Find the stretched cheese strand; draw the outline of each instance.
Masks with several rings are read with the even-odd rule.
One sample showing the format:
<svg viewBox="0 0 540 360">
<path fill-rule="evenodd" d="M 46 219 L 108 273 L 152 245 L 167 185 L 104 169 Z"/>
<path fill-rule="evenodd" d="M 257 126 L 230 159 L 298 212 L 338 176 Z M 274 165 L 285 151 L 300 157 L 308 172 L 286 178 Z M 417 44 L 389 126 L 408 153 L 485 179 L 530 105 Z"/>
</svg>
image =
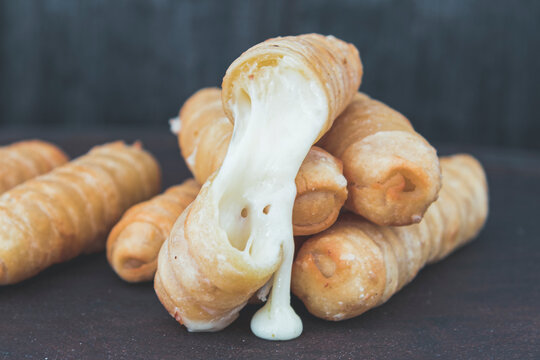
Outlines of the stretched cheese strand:
<svg viewBox="0 0 540 360">
<path fill-rule="evenodd" d="M 113 225 L 127 208 L 136 203 L 147 199 L 159 191 L 160 170 L 156 160 L 139 146 L 127 146 L 119 142 L 93 148 L 89 153 L 44 175 L 28 181 L 12 189 L 0 196 L 0 285 L 11 284 L 27 279 L 53 264 L 69 260 L 80 254 L 99 251 L 104 248 L 106 235 Z"/>
<path fill-rule="evenodd" d="M 374 100 L 362 93 L 358 93 L 342 114 L 336 120 L 332 128 L 318 144 L 343 161 L 344 174 L 348 182 L 349 197 L 345 206 L 352 211 L 379 225 L 407 225 L 419 222 L 429 205 L 436 200 L 441 184 L 439 164 L 435 149 L 420 135 L 414 131 L 409 121 L 397 111 L 378 101 Z"/>
<path fill-rule="evenodd" d="M 292 230 L 292 211 L 296 190 L 294 180 L 300 166 L 311 146 L 331 125 L 334 118 L 341 112 L 358 88 L 361 76 L 361 65 L 357 50 L 352 46 L 334 38 L 313 34 L 301 36 L 271 39 L 248 50 L 229 67 L 223 82 L 223 97 L 226 114 L 235 120 L 234 130 L 227 154 L 219 171 L 210 177 L 195 200 L 176 222 L 159 255 L 155 284 L 156 293 L 170 314 L 192 331 L 215 331 L 223 328 L 232 322 L 250 297 L 273 277 L 273 288 L 268 302 L 255 316 L 252 322 L 252 329 L 257 336 L 274 340 L 294 338 L 302 332 L 301 322 L 290 306 L 290 274 L 294 249 Z"/>
<path fill-rule="evenodd" d="M 199 183 L 204 183 L 210 175 L 220 167 L 227 151 L 233 130 L 233 124 L 226 116 L 223 110 L 221 98 L 221 90 L 217 88 L 206 88 L 198 91 L 185 102 L 180 111 L 180 118 L 172 121 L 171 128 L 177 134 L 182 155 L 190 169 Z M 343 169 L 340 160 L 318 147 L 312 147 L 300 168 L 296 177 L 297 194 L 293 210 L 293 235 L 310 235 L 323 231 L 334 223 L 347 197 L 347 183 L 343 175 Z"/>
<path fill-rule="evenodd" d="M 137 204 L 128 210 L 110 232 L 107 242 L 107 258 L 114 271 L 125 281 L 132 282 L 151 281 L 154 277 L 157 266 L 157 258 L 160 247 L 168 236 L 176 220 L 184 210 L 195 198 L 201 188 L 194 179 L 190 179 L 179 185 L 171 187 L 161 194 L 145 202 Z"/>
<path fill-rule="evenodd" d="M 15 143 L 0 148 L 0 194 L 8 190 L 25 181 L 46 173 L 59 166 L 67 162 L 68 158 L 61 149 L 50 143 L 38 140 L 29 140 Z"/>
<path fill-rule="evenodd" d="M 328 230 L 309 239 L 302 245 L 293 267 L 292 287 L 294 294 L 300 298 L 313 315 L 329 320 L 342 320 L 357 316 L 368 310 L 385 302 L 405 285 L 412 280 L 423 266 L 440 260 L 475 237 L 485 222 L 488 211 L 488 197 L 486 179 L 481 164 L 469 155 L 457 155 L 441 159 L 443 183 L 438 200 L 431 205 L 420 223 L 401 227 L 390 227 L 378 226 L 350 213 L 343 216 Z"/>
</svg>

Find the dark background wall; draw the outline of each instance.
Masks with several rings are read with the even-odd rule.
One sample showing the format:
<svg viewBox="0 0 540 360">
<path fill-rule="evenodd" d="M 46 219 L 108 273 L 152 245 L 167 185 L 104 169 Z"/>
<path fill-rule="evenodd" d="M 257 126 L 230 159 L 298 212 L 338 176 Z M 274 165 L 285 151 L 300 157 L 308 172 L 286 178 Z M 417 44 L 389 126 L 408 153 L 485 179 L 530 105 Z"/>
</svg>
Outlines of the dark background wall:
<svg viewBox="0 0 540 360">
<path fill-rule="evenodd" d="M 353 43 L 359 48 L 365 68 L 362 90 L 398 109 L 411 119 L 415 127 L 431 141 L 476 144 L 540 149 L 540 1 L 480 0 L 386 0 L 246 1 L 122 0 L 0 0 L 0 129 L 31 126 L 73 128 L 133 126 L 163 128 L 188 96 L 201 87 L 219 85 L 227 66 L 245 49 L 271 36 L 315 32 L 331 34 Z"/>
</svg>

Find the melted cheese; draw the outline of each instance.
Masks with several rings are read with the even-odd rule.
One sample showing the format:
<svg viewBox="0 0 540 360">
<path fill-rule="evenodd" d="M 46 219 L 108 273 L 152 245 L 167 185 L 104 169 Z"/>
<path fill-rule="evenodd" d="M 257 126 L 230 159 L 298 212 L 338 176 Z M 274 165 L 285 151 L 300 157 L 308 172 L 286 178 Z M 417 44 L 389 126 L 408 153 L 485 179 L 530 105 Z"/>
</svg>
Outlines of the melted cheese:
<svg viewBox="0 0 540 360">
<path fill-rule="evenodd" d="M 170 130 L 174 135 L 178 135 L 180 133 L 181 129 L 181 121 L 179 117 L 174 117 L 176 118 L 172 118 L 169 120 Z"/>
<path fill-rule="evenodd" d="M 226 157 L 210 189 L 219 201 L 220 226 L 226 231 L 230 244 L 243 252 L 248 260 L 258 264 L 270 263 L 281 257 L 281 264 L 273 276 L 271 293 L 268 302 L 253 316 L 250 329 L 259 337 L 271 340 L 288 340 L 299 336 L 302 331 L 302 322 L 290 305 L 290 290 L 291 270 L 294 253 L 294 243 L 292 225 L 292 211 L 296 194 L 295 177 L 311 146 L 315 142 L 328 115 L 328 106 L 322 85 L 315 80 L 308 78 L 297 70 L 301 65 L 286 57 L 281 59 L 277 66 L 263 68 L 252 74 L 245 74 L 235 84 L 235 103 L 230 104 L 235 121 L 233 133 Z"/>
</svg>

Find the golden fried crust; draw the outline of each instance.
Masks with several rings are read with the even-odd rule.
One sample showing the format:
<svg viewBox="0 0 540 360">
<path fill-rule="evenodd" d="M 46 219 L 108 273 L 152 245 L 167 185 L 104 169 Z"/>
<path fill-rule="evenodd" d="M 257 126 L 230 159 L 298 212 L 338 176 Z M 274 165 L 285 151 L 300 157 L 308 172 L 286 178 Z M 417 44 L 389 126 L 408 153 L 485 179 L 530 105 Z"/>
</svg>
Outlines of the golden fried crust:
<svg viewBox="0 0 540 360">
<path fill-rule="evenodd" d="M 68 161 L 68 157 L 61 149 L 50 143 L 38 140 L 28 140 L 19 142 L 6 146 L 0 148 L 0 194 L 8 190 L 25 181 L 46 173 Z"/>
<path fill-rule="evenodd" d="M 127 208 L 154 195 L 159 191 L 161 176 L 159 166 L 154 158 L 137 144 L 131 147 L 119 142 L 106 145 L 96 147 L 87 154 L 48 173 L 23 183 L 0 196 L 0 226 L 3 230 L 0 234 L 0 284 L 11 284 L 27 279 L 53 264 L 66 261 L 80 254 L 103 250 L 107 233 Z"/>
<path fill-rule="evenodd" d="M 345 108 L 351 100 L 354 94 L 360 86 L 363 70 L 358 51 L 354 45 L 347 43 L 332 36 L 325 36 L 318 34 L 307 34 L 298 36 L 279 37 L 267 40 L 250 48 L 232 63 L 228 69 L 222 83 L 222 95 L 223 107 L 228 118 L 234 122 L 230 105 L 235 102 L 235 87 L 240 85 L 239 77 L 247 74 L 252 75 L 264 67 L 277 65 L 280 59 L 287 57 L 292 59 L 301 64 L 306 77 L 319 81 L 326 93 L 329 111 L 327 120 L 320 133 L 319 138 L 330 129 L 334 120 Z"/>
<path fill-rule="evenodd" d="M 221 105 L 221 91 L 217 88 L 205 88 L 197 92 L 188 99 L 180 110 L 181 129 L 178 135 L 181 152 L 188 166 L 199 183 L 203 183 L 222 165 L 232 133 L 233 126 L 225 115 Z M 346 181 L 343 175 L 343 168 L 340 160 L 319 147 L 312 147 L 300 168 L 296 179 L 297 193 L 293 213 L 293 230 L 295 235 L 310 235 L 323 231 L 334 223 L 347 197 Z"/>
<path fill-rule="evenodd" d="M 403 115 L 384 104 L 358 92 L 350 104 L 334 123 L 333 127 L 317 144 L 343 161 L 344 174 L 348 182 L 349 197 L 345 205 L 350 210 L 380 225 L 406 225 L 419 222 L 429 205 L 436 200 L 441 184 L 439 164 L 435 149 L 421 136 L 415 132 L 410 123 Z"/>
<path fill-rule="evenodd" d="M 179 116 L 181 125 L 181 129 L 177 136 L 182 155 L 198 183 L 203 184 L 208 178 L 213 173 L 221 166 L 229 144 L 233 129 L 233 125 L 226 116 L 222 108 L 221 97 L 221 90 L 217 88 L 205 88 L 198 91 L 187 100 L 181 108 Z"/>
<path fill-rule="evenodd" d="M 347 183 L 343 175 L 343 168 L 340 161 L 319 147 L 313 146 L 304 160 L 295 179 L 297 190 L 297 194 L 294 205 L 293 212 L 293 229 L 294 235 L 310 235 L 315 234 L 324 230 L 331 226 L 336 220 L 343 205 L 347 198 Z"/>
<path fill-rule="evenodd" d="M 308 240 L 303 244 L 293 265 L 292 284 L 293 292 L 301 299 L 312 314 L 325 319 L 337 321 L 357 316 L 368 310 L 385 302 L 405 285 L 412 280 L 423 266 L 440 260 L 475 237 L 486 221 L 488 210 L 488 198 L 486 178 L 481 165 L 470 155 L 457 155 L 441 159 L 443 174 L 443 184 L 439 199 L 431 205 L 420 223 L 401 227 L 377 226 L 351 213 L 343 214 L 332 227 Z"/>
<path fill-rule="evenodd" d="M 131 282 L 149 281 L 153 279 L 157 266 L 157 257 L 162 244 L 168 236 L 176 220 L 184 210 L 196 197 L 200 189 L 198 183 L 192 178 L 179 185 L 171 187 L 162 194 L 132 207 L 124 214 L 122 218 L 114 227 L 110 233 L 107 242 L 107 257 L 110 264 L 118 275 L 126 281 Z"/>
</svg>

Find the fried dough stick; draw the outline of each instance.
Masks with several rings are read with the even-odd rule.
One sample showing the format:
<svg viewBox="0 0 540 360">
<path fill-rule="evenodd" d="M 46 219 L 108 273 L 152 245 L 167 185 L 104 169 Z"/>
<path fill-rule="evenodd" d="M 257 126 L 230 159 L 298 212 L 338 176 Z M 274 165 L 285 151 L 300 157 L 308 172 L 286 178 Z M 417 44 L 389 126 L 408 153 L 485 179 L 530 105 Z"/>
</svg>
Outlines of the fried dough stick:
<svg viewBox="0 0 540 360">
<path fill-rule="evenodd" d="M 436 200 L 441 185 L 439 161 L 435 150 L 422 136 L 415 132 L 410 123 L 403 115 L 388 106 L 361 93 L 357 93 L 346 109 L 336 120 L 333 126 L 318 144 L 343 162 L 344 174 L 347 180 L 349 196 L 345 206 L 352 211 L 379 225 L 407 225 L 419 222 L 429 205 Z"/>
<path fill-rule="evenodd" d="M 72 161 L 46 174 L 21 184 L 0 196 L 0 285 L 11 284 L 24 280 L 36 274 L 53 264 L 69 260 L 80 254 L 104 250 L 106 235 L 125 210 L 134 204 L 149 198 L 159 191 L 161 176 L 159 166 L 155 159 L 138 145 L 130 146 L 118 142 L 96 147 L 86 155 Z"/>
<path fill-rule="evenodd" d="M 310 34 L 306 35 L 271 39 L 251 48 L 231 64 L 224 78 L 222 96 L 225 112 L 230 120 L 234 120 L 234 132 L 222 165 L 206 182 L 194 202 L 182 213 L 160 251 L 154 286 L 159 299 L 170 314 L 192 331 L 217 331 L 229 325 L 251 296 L 273 277 L 273 286 L 268 302 L 252 319 L 251 328 L 258 337 L 274 340 L 283 340 L 298 337 L 302 330 L 302 323 L 290 306 L 290 279 L 294 248 L 292 213 L 296 192 L 295 177 L 310 148 L 331 126 L 334 120 L 350 101 L 360 83 L 362 69 L 358 52 L 354 46 L 330 36 Z"/>
<path fill-rule="evenodd" d="M 14 143 L 8 146 L 0 147 L 0 195 L 8 190 L 25 181 L 46 173 L 59 166 L 64 164 L 69 160 L 67 156 L 61 149 L 50 143 L 38 140 L 29 140 Z"/>
<path fill-rule="evenodd" d="M 157 266 L 157 257 L 161 246 L 168 236 L 176 220 L 187 206 L 195 199 L 200 189 L 200 185 L 192 178 L 179 185 L 171 187 L 161 194 L 145 202 L 140 203 L 130 208 L 110 232 L 107 242 L 107 257 L 110 264 L 118 275 L 127 282 L 134 282 L 149 281 L 153 279 Z"/>
</svg>

